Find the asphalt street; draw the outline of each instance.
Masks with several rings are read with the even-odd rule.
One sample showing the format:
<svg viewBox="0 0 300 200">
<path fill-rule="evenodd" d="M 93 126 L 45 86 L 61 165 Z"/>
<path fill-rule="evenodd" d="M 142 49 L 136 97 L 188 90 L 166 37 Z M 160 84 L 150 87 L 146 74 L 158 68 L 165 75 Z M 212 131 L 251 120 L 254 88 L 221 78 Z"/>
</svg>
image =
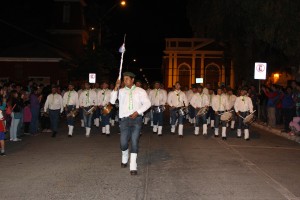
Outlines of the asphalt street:
<svg viewBox="0 0 300 200">
<path fill-rule="evenodd" d="M 7 157 L 0 157 L 0 199 L 7 200 L 47 200 L 66 199 L 70 200 L 115 199 L 136 199 L 140 200 L 153 199 L 190 199 L 197 200 L 240 199 L 259 200 L 300 199 L 300 144 L 261 130 L 252 128 L 250 132 L 252 140 L 246 141 L 235 137 L 235 133 L 228 131 L 228 138 L 225 142 L 212 136 L 213 132 L 210 128 L 208 137 L 193 135 L 193 127 L 187 124 L 184 128 L 184 139 L 180 138 L 176 135 L 171 135 L 169 126 L 164 126 L 162 138 L 153 134 L 150 126 L 144 127 L 142 136 L 140 140 L 140 151 L 138 155 L 138 176 L 131 176 L 128 169 L 120 168 L 121 154 L 119 147 L 118 127 L 113 127 L 111 136 L 107 137 L 100 134 L 101 130 L 94 127 L 91 132 L 91 138 L 85 138 L 84 130 L 77 125 L 73 138 L 67 138 L 67 126 L 61 121 L 59 134 L 56 138 L 50 138 L 51 133 L 44 133 L 37 136 L 24 136 L 22 142 L 7 142 Z"/>
</svg>

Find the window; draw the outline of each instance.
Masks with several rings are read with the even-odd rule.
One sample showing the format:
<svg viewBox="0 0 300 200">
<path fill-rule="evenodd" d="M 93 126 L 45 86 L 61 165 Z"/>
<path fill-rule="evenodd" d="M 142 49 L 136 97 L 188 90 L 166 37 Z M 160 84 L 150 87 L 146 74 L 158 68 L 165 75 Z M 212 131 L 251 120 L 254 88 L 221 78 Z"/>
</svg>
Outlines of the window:
<svg viewBox="0 0 300 200">
<path fill-rule="evenodd" d="M 187 65 L 183 65 L 179 67 L 179 83 L 180 83 L 182 87 L 188 87 L 189 89 L 190 85 L 190 69 Z"/>
</svg>

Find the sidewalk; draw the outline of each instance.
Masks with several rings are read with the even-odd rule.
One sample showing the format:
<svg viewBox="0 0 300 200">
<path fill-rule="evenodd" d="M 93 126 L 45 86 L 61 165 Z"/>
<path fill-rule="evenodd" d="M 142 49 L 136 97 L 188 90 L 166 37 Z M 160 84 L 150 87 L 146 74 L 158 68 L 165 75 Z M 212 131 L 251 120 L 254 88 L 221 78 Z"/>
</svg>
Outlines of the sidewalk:
<svg viewBox="0 0 300 200">
<path fill-rule="evenodd" d="M 256 121 L 251 125 L 254 127 L 270 132 L 274 134 L 285 138 L 296 142 L 299 143 L 300 143 L 300 137 L 295 135 L 294 136 L 287 134 L 289 133 L 282 132 L 283 128 L 283 125 L 278 125 L 275 127 L 268 126 L 266 123 L 260 121 Z"/>
</svg>

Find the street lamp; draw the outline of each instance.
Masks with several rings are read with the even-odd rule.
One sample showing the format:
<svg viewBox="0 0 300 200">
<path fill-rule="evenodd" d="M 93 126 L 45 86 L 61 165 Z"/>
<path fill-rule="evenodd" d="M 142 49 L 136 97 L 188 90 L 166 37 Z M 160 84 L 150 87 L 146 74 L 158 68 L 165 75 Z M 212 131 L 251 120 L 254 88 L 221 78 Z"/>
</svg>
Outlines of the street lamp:
<svg viewBox="0 0 300 200">
<path fill-rule="evenodd" d="M 109 14 L 118 6 L 120 5 L 121 7 L 125 7 L 126 5 L 126 1 L 124 0 L 121 1 L 113 5 L 102 17 L 101 19 L 100 17 L 99 24 L 100 24 L 99 31 L 99 38 L 98 36 L 99 42 L 99 46 L 101 46 L 102 42 L 102 24 L 104 20 L 108 15 Z"/>
</svg>

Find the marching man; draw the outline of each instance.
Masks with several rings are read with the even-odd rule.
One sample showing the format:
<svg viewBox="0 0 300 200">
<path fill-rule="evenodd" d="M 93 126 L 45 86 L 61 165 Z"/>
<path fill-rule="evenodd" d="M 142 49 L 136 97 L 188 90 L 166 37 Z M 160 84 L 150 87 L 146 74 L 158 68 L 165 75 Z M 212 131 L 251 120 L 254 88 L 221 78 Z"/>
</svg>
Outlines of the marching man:
<svg viewBox="0 0 300 200">
<path fill-rule="evenodd" d="M 93 112 L 95 111 L 95 107 L 97 103 L 97 99 L 96 92 L 90 88 L 90 83 L 86 82 L 85 85 L 85 89 L 81 94 L 79 98 L 79 106 L 82 108 L 83 112 L 84 125 L 86 130 L 86 137 L 89 137 L 91 129 Z"/>
<path fill-rule="evenodd" d="M 162 135 L 163 119 L 163 112 L 156 112 L 154 108 L 166 106 L 165 105 L 167 101 L 167 94 L 165 90 L 161 89 L 160 88 L 160 82 L 155 82 L 154 87 L 154 89 L 150 91 L 149 96 L 153 110 L 153 133 L 157 133 L 159 137 L 160 136 Z"/>
<path fill-rule="evenodd" d="M 235 111 L 239 117 L 238 122 L 237 137 L 240 138 L 241 138 L 241 132 L 243 127 L 244 129 L 244 139 L 248 141 L 250 139 L 249 134 L 249 126 L 243 123 L 243 118 L 244 118 L 248 115 L 253 112 L 253 106 L 251 98 L 247 96 L 247 89 L 245 88 L 244 87 L 241 91 L 241 96 L 237 97 L 234 107 Z"/>
<path fill-rule="evenodd" d="M 200 84 L 198 87 L 198 93 L 195 94 L 191 100 L 190 104 L 191 104 L 196 111 L 202 108 L 204 107 L 208 108 L 209 104 L 209 100 L 207 95 L 203 93 L 203 88 Z M 203 126 L 203 135 L 207 135 L 207 121 L 206 114 L 202 115 L 203 116 L 198 116 L 196 112 L 196 118 L 195 129 L 195 133 L 194 133 L 197 137 L 199 134 L 199 130 L 200 122 Z"/>
<path fill-rule="evenodd" d="M 222 94 L 222 88 L 218 88 L 217 93 L 218 94 L 214 96 L 212 100 L 212 108 L 215 113 L 215 137 L 218 137 L 219 135 L 219 125 L 221 116 L 227 109 L 228 111 L 228 99 L 226 95 Z M 222 121 L 222 139 L 225 140 L 227 139 L 226 134 L 226 122 L 224 121 Z"/>
<path fill-rule="evenodd" d="M 70 117 L 70 113 L 71 111 L 74 112 L 79 109 L 79 103 L 78 94 L 74 89 L 74 85 L 71 83 L 69 83 L 68 87 L 69 91 L 65 92 L 65 93 L 63 97 L 63 105 L 66 112 L 67 118 L 68 129 L 69 129 L 68 133 L 68 137 L 72 137 L 74 126 L 75 117 L 71 115 Z"/>
<path fill-rule="evenodd" d="M 106 134 L 108 137 L 110 134 L 110 119 L 111 113 L 106 114 L 102 113 L 103 106 L 104 107 L 108 105 L 110 100 L 111 92 L 108 88 L 108 86 L 109 86 L 107 82 L 103 82 L 102 86 L 102 90 L 98 92 L 98 105 L 100 109 L 101 122 L 102 130 L 102 134 Z"/>
<path fill-rule="evenodd" d="M 193 84 L 192 87 L 192 89 L 187 92 L 186 93 L 187 98 L 188 102 L 190 102 L 194 95 L 198 93 L 198 91 L 197 84 Z M 192 125 L 193 124 L 195 123 L 195 119 L 196 113 L 194 112 L 196 112 L 194 107 L 191 105 L 189 105 L 189 121 Z"/>
<path fill-rule="evenodd" d="M 168 100 L 167 100 L 169 107 L 170 105 L 171 124 L 171 133 L 174 134 L 175 132 L 175 125 L 177 118 L 178 120 L 179 126 L 178 130 L 178 134 L 180 138 L 183 138 L 183 124 L 184 116 L 180 115 L 177 116 L 177 112 L 181 107 L 185 107 L 188 106 L 188 102 L 186 96 L 184 92 L 180 90 L 180 86 L 181 87 L 179 82 L 176 82 L 175 85 L 175 90 L 170 92 L 168 95 Z"/>
<path fill-rule="evenodd" d="M 126 168 L 127 166 L 129 155 L 128 144 L 130 139 L 131 146 L 130 161 L 130 175 L 137 175 L 137 162 L 136 162 L 138 151 L 138 145 L 140 133 L 142 125 L 142 117 L 143 113 L 151 107 L 151 103 L 145 90 L 134 85 L 134 81 L 135 75 L 130 72 L 123 72 L 125 87 L 119 90 L 121 80 L 117 79 L 115 87 L 111 93 L 111 97 L 110 101 L 113 105 L 118 98 L 119 100 L 119 107 L 120 129 L 121 134 L 120 137 L 122 156 L 121 168 Z"/>
<path fill-rule="evenodd" d="M 52 93 L 47 96 L 47 99 L 44 106 L 44 112 L 47 112 L 49 109 L 49 114 L 52 132 L 52 137 L 56 137 L 57 132 L 58 130 L 58 126 L 60 114 L 61 113 L 63 112 L 63 100 L 61 95 L 57 93 L 57 88 L 56 86 L 52 86 Z"/>
<path fill-rule="evenodd" d="M 228 100 L 229 110 L 234 110 L 234 105 L 237 97 L 233 94 L 233 92 L 231 88 L 228 88 L 227 91 Z M 231 130 L 234 130 L 235 124 L 235 112 L 232 112 L 233 116 L 231 122 Z"/>
</svg>

